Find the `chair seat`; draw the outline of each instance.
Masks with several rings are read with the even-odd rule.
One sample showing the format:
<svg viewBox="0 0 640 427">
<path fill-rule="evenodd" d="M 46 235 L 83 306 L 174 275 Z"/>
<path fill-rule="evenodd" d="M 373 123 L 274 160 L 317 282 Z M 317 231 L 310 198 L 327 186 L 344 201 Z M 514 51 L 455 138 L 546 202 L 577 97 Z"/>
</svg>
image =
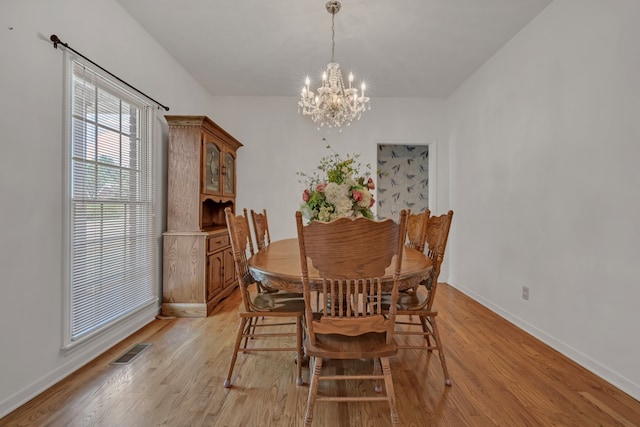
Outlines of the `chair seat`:
<svg viewBox="0 0 640 427">
<path fill-rule="evenodd" d="M 305 307 L 304 301 L 301 297 L 300 294 L 288 292 L 278 292 L 276 293 L 251 293 L 250 295 L 251 301 L 256 311 L 260 312 L 264 311 L 266 315 L 283 312 L 290 316 L 293 313 L 304 313 Z"/>
<path fill-rule="evenodd" d="M 383 357 L 389 357 L 397 354 L 398 350 L 397 345 L 394 340 L 391 344 L 386 343 L 386 334 L 373 332 L 353 337 L 334 334 L 316 334 L 316 344 L 312 345 L 308 337 L 305 338 L 304 345 L 306 356 L 336 359 L 373 359 Z"/>
<path fill-rule="evenodd" d="M 287 294 L 291 296 L 291 298 L 303 298 L 303 294 L 301 292 L 299 293 L 286 291 L 282 291 L 278 289 L 268 286 L 260 282 L 256 282 L 263 293 L 274 294 L 279 293 L 283 294 Z"/>
<path fill-rule="evenodd" d="M 426 303 L 425 302 L 428 297 L 428 293 L 423 291 L 425 290 L 420 287 L 414 292 L 410 293 L 398 293 L 397 302 L 396 306 L 398 311 L 397 315 L 408 314 L 413 314 L 436 315 L 437 311 L 433 310 L 429 311 L 426 308 L 422 309 L 416 309 L 414 308 Z M 383 312 L 388 311 L 391 303 L 391 295 L 383 294 L 382 301 L 382 306 Z"/>
</svg>

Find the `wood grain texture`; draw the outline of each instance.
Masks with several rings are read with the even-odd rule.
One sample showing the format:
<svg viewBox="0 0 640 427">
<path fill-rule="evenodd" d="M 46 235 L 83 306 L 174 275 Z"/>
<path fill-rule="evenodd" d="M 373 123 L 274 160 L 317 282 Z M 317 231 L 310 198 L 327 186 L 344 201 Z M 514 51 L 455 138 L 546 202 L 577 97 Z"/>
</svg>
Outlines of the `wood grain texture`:
<svg viewBox="0 0 640 427">
<path fill-rule="evenodd" d="M 255 212 L 252 208 L 251 214 L 257 246 L 257 250 L 261 250 L 270 244 L 270 235 L 268 223 L 267 212 L 264 208 L 262 212 Z"/>
<path fill-rule="evenodd" d="M 365 277 L 383 277 L 388 267 L 394 272 L 396 265 L 391 265 L 391 260 L 398 252 L 397 243 L 400 230 L 397 223 L 390 219 L 382 221 L 374 221 L 363 217 L 354 219 L 350 218 L 339 218 L 330 222 L 314 221 L 303 227 L 302 213 L 298 211 L 295 216 L 298 228 L 298 239 L 300 243 L 300 253 L 306 252 L 306 257 L 310 258 L 313 265 L 321 277 L 327 277 L 351 279 Z"/>
<path fill-rule="evenodd" d="M 200 231 L 200 170 L 201 148 L 201 133 L 199 128 L 191 126 L 171 125 L 169 131 L 167 185 L 167 231 Z"/>
<path fill-rule="evenodd" d="M 182 233 L 183 234 L 163 233 L 164 256 L 163 263 L 163 303 L 205 303 L 205 243 L 208 233 L 200 232 L 195 232 L 190 234 Z"/>
<path fill-rule="evenodd" d="M 207 305 L 204 303 L 162 303 L 162 315 L 165 316 L 188 317 L 207 317 Z"/>
<path fill-rule="evenodd" d="M 430 216 L 430 210 L 426 209 L 425 211 L 417 214 L 413 214 L 409 212 L 407 226 L 407 246 L 422 252 L 424 251 L 427 234 L 427 223 Z"/>
<path fill-rule="evenodd" d="M 254 278 L 271 287 L 296 292 L 302 292 L 302 281 L 300 273 L 300 262 L 298 240 L 294 238 L 271 242 L 269 246 L 258 252 L 248 260 L 250 270 Z M 403 255 L 399 289 L 404 289 L 417 286 L 420 281 L 428 278 L 431 271 L 432 261 L 422 253 L 411 248 L 405 248 Z M 309 277 L 312 290 L 316 290 L 321 284 L 317 270 L 314 265 L 309 265 Z M 383 282 L 385 291 L 390 291 L 393 284 L 393 266 L 389 266 L 384 273 Z"/>
<path fill-rule="evenodd" d="M 309 386 L 295 386 L 296 369 L 292 352 L 269 352 L 239 355 L 234 374 L 237 384 L 229 390 L 222 387 L 236 332 L 240 295 L 238 291 L 218 305 L 210 317 L 156 320 L 40 395 L 0 420 L 0 426 L 185 426 L 301 427 Z M 436 297 L 440 331 L 446 341 L 448 367 L 454 382 L 452 387 L 445 386 L 438 359 L 418 350 L 405 350 L 390 359 L 401 425 L 411 427 L 510 426 L 640 426 L 640 402 L 587 371 L 450 286 L 440 283 Z M 388 406 L 377 402 L 339 403 L 319 402 L 315 409 L 313 426 L 350 427 L 373 427 L 390 425 Z M 323 372 L 370 373 L 371 361 L 325 361 Z M 140 341 L 154 344 L 129 365 L 117 366 L 108 364 Z M 322 384 L 324 393 L 374 393 L 360 381 L 347 384 Z M 308 382 L 309 370 L 305 366 L 302 379 Z"/>
</svg>

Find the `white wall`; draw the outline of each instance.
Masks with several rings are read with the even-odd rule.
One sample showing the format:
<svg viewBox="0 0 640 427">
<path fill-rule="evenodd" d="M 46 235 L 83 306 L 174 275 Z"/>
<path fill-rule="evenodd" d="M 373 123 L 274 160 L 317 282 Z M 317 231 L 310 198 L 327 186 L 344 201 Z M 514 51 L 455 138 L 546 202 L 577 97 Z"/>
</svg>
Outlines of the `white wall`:
<svg viewBox="0 0 640 427">
<path fill-rule="evenodd" d="M 640 201 L 637 195 L 640 124 L 639 33 L 634 24 L 640 17 L 640 4 L 635 0 L 556 0 L 452 96 L 449 103 L 450 131 L 443 99 L 372 99 L 372 110 L 345 132 L 325 133 L 326 142 L 307 118 L 298 117 L 294 98 L 211 98 L 113 1 L 83 0 L 0 2 L 0 40 L 5 48 L 0 73 L 0 118 L 3 151 L 0 160 L 0 264 L 3 307 L 0 311 L 0 417 L 81 365 L 152 318 L 152 312 L 118 328 L 98 343 L 65 357 L 60 351 L 62 307 L 63 116 L 63 55 L 46 40 L 54 33 L 87 56 L 171 107 L 170 114 L 206 114 L 246 145 L 238 152 L 238 208 L 267 208 L 274 238 L 294 237 L 293 213 L 298 205 L 301 186 L 294 172 L 314 169 L 328 141 L 339 153 L 361 152 L 363 161 L 375 164 L 375 148 L 378 141 L 438 142 L 437 212 L 456 209 L 447 259 L 451 264 L 450 282 L 634 396 L 640 397 L 640 345 L 636 339 L 640 318 L 635 307 L 640 298 L 635 258 L 640 235 L 634 221 L 640 216 Z M 160 216 L 164 221 L 166 150 L 166 125 L 160 111 L 156 123 L 159 174 Z M 528 303 L 520 298 L 522 284 L 532 288 Z M 164 223 L 159 221 L 158 248 Z"/>
<path fill-rule="evenodd" d="M 349 153 L 360 153 L 360 161 L 364 164 L 370 163 L 375 174 L 376 169 L 377 143 L 383 141 L 398 141 L 436 144 L 438 168 L 436 209 L 443 212 L 449 209 L 447 127 L 444 99 L 388 98 L 372 98 L 372 110 L 366 112 L 359 121 L 339 132 L 334 129 L 318 131 L 316 126 L 309 118 L 297 114 L 297 99 L 292 98 L 236 97 L 214 97 L 210 117 L 245 145 L 238 153 L 238 189 L 237 208 L 258 209 L 267 208 L 272 240 L 296 236 L 295 223 L 295 212 L 300 206 L 303 187 L 296 172 L 313 172 L 323 156 L 330 154 L 325 148 L 327 144 L 343 156 Z"/>
<path fill-rule="evenodd" d="M 502 49 L 450 97 L 451 204 L 456 213 L 448 252 L 451 265 L 450 282 L 497 312 L 632 395 L 640 399 L 640 342 L 637 337 L 640 324 L 638 273 L 640 200 L 638 188 L 640 181 L 640 28 L 640 2 L 633 0 L 556 0 Z M 530 301 L 521 299 L 521 287 L 530 287 Z"/>
<path fill-rule="evenodd" d="M 55 33 L 72 47 L 170 107 L 172 114 L 202 114 L 210 98 L 177 63 L 165 52 L 113 1 L 87 0 L 0 1 L 2 60 L 0 71 L 0 122 L 2 130 L 0 164 L 0 285 L 2 296 L 0 319 L 0 417 L 66 375 L 152 319 L 157 310 L 145 313 L 120 326 L 91 346 L 65 356 L 60 351 L 62 336 L 62 279 L 63 143 L 63 54 L 48 42 L 49 36 Z M 159 166 L 165 163 L 166 125 L 159 111 L 156 122 L 157 158 Z M 159 167 L 158 193 L 163 194 L 164 180 Z M 158 245 L 163 224 L 159 223 Z"/>
</svg>

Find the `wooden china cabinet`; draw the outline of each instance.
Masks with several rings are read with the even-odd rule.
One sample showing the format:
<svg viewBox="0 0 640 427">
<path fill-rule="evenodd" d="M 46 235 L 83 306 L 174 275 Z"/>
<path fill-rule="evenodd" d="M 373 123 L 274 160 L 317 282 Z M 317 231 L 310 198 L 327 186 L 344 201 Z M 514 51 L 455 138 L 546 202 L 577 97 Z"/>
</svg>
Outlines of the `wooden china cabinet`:
<svg viewBox="0 0 640 427">
<path fill-rule="evenodd" d="M 169 126 L 167 198 L 167 230 L 163 235 L 163 295 L 162 314 L 168 316 L 193 317 L 206 317 L 220 300 L 229 295 L 238 283 L 224 213 L 226 206 L 235 211 L 236 183 L 236 152 L 243 145 L 206 116 L 165 116 Z"/>
</svg>

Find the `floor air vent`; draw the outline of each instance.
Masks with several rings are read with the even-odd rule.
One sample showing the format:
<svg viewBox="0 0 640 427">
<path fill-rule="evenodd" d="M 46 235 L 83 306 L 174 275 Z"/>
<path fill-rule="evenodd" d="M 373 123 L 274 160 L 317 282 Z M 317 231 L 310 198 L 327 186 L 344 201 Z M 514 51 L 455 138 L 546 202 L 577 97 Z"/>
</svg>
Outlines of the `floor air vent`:
<svg viewBox="0 0 640 427">
<path fill-rule="evenodd" d="M 145 350 L 153 344 L 147 343 L 140 343 L 142 344 L 137 344 L 132 347 L 117 359 L 110 363 L 112 365 L 123 365 L 128 364 L 135 358 Z"/>
</svg>

